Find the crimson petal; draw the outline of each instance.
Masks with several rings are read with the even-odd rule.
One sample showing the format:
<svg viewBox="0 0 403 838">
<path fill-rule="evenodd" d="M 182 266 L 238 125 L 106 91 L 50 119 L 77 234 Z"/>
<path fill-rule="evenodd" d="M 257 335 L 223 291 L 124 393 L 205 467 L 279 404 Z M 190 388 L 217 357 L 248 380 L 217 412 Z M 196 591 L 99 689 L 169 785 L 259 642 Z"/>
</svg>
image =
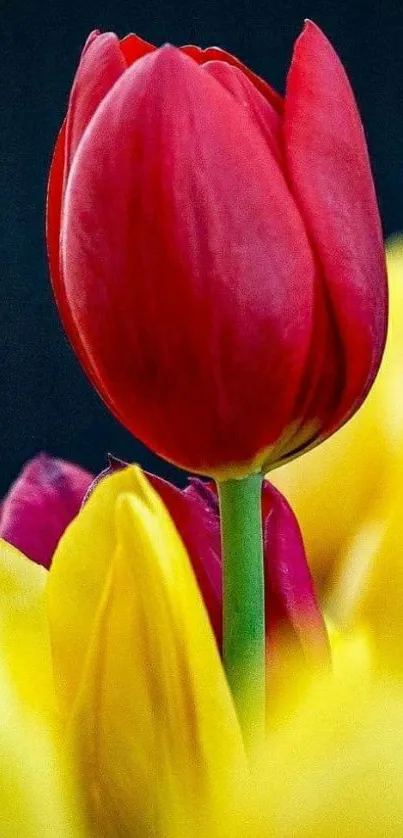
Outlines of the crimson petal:
<svg viewBox="0 0 403 838">
<path fill-rule="evenodd" d="M 387 288 L 383 238 L 363 128 L 348 79 L 337 55 L 319 28 L 309 21 L 296 43 L 287 82 L 284 121 L 286 157 L 291 187 L 296 198 L 323 271 L 323 279 L 329 299 L 329 312 L 340 335 L 340 350 L 344 355 L 344 383 L 337 408 L 333 413 L 323 436 L 335 429 L 353 413 L 366 396 L 380 363 L 386 335 Z"/>
</svg>

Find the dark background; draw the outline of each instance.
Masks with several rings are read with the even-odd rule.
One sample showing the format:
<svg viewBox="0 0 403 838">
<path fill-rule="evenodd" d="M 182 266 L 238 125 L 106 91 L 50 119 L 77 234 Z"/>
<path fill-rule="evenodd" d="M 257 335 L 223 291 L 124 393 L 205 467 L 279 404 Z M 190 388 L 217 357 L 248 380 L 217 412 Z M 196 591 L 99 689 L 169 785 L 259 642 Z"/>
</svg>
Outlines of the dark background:
<svg viewBox="0 0 403 838">
<path fill-rule="evenodd" d="M 0 72 L 0 337 L 0 496 L 26 460 L 41 449 L 80 463 L 94 471 L 102 469 L 106 450 L 180 481 L 182 476 L 152 455 L 118 425 L 89 386 L 61 330 L 49 285 L 44 240 L 44 207 L 47 173 L 55 137 L 65 112 L 70 85 L 86 35 L 93 28 L 116 31 L 120 37 L 133 30 L 158 45 L 168 40 L 177 45 L 192 42 L 205 46 L 216 44 L 230 50 L 282 92 L 293 43 L 306 16 L 316 21 L 330 38 L 346 67 L 358 100 L 367 134 L 386 236 L 403 228 L 403 0 L 381 2 L 322 0 L 197 0 L 136 0 L 36 0 L 0 0 L 1 67 Z"/>
</svg>

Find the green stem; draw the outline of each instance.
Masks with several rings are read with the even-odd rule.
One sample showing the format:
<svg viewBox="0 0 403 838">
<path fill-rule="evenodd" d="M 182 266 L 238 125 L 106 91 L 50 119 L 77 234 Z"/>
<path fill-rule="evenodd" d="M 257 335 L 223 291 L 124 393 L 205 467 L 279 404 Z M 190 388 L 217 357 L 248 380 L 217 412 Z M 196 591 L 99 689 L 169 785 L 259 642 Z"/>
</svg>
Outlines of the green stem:
<svg viewBox="0 0 403 838">
<path fill-rule="evenodd" d="M 223 574 L 223 653 L 224 665 L 247 746 L 251 747 L 253 743 L 263 737 L 265 724 L 265 632 L 262 515 L 261 499 L 262 489 L 262 475 L 252 475 L 239 480 L 230 480 L 218 483 L 220 507 Z"/>
</svg>

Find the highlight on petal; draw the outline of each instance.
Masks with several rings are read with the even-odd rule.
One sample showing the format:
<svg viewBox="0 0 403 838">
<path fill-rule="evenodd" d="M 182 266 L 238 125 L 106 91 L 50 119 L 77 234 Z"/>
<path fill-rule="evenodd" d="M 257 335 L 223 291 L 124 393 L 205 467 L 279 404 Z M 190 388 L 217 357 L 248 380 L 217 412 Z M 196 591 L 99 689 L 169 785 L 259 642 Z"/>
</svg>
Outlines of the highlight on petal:
<svg viewBox="0 0 403 838">
<path fill-rule="evenodd" d="M 80 761 L 93 819 L 102 834 L 126 833 L 151 837 L 204 833 L 223 814 L 232 786 L 246 769 L 241 736 L 218 651 L 185 549 L 162 503 L 138 469 L 132 467 L 101 481 L 61 541 L 49 575 L 49 611 L 55 654 L 55 672 L 68 654 L 71 678 L 75 686 L 75 701 L 71 704 L 70 737 Z M 64 581 L 69 579 L 69 592 L 63 594 Z"/>
<path fill-rule="evenodd" d="M 110 32 L 101 34 L 95 33 L 87 40 L 75 78 L 70 96 L 66 129 L 65 174 L 66 179 L 72 163 L 74 155 L 85 130 L 100 104 L 114 84 L 127 68 L 120 49 L 119 40 L 115 34 Z"/>
<path fill-rule="evenodd" d="M 20 550 L 33 561 L 46 567 L 50 565 L 55 548 L 66 527 L 79 511 L 84 496 L 93 478 L 88 472 L 73 464 L 44 454 L 39 454 L 27 463 L 4 499 L 0 515 L 0 536 Z"/>
</svg>

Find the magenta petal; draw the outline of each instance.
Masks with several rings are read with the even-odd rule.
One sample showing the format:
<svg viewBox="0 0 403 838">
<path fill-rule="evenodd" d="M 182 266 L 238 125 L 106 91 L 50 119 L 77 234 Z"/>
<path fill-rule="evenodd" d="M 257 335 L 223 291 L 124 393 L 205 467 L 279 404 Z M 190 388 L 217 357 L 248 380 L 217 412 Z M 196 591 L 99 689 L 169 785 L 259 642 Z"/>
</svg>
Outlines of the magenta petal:
<svg viewBox="0 0 403 838">
<path fill-rule="evenodd" d="M 25 465 L 3 502 L 0 520 L 0 536 L 17 548 L 32 560 L 48 568 L 58 541 L 66 528 L 79 511 L 83 498 L 92 480 L 92 475 L 77 466 L 44 454 L 39 454 Z"/>
<path fill-rule="evenodd" d="M 316 596 L 312 578 L 307 561 L 301 533 L 297 520 L 290 506 L 278 490 L 266 480 L 263 489 L 263 500 L 266 596 L 266 630 L 270 645 L 270 637 L 280 624 L 292 629 L 305 655 L 310 661 L 315 662 L 329 657 L 329 647 L 325 623 Z"/>
</svg>

